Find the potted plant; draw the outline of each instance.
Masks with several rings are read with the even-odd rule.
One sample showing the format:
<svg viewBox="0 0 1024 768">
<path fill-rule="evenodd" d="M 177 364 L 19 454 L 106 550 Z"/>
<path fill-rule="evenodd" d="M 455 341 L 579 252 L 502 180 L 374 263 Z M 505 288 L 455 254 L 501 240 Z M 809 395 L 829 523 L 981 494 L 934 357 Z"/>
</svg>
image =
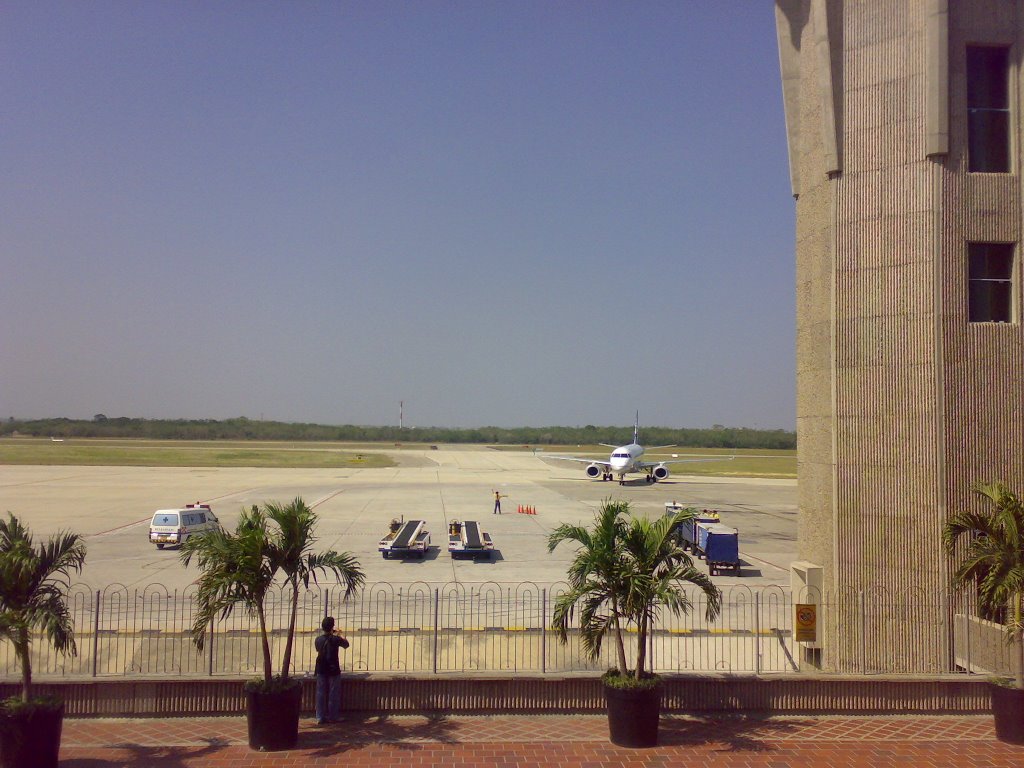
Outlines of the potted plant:
<svg viewBox="0 0 1024 768">
<path fill-rule="evenodd" d="M 958 512 L 947 521 L 943 530 L 943 541 L 948 554 L 960 559 L 952 578 L 954 587 L 976 587 L 981 607 L 989 613 L 1005 611 L 1006 619 L 1004 623 L 1007 639 L 1015 649 L 1016 672 L 1014 680 L 994 680 L 991 689 L 997 737 L 1007 742 L 1024 743 L 1024 506 L 1014 492 L 1001 483 L 976 483 L 971 490 L 986 501 L 985 509 Z M 963 536 L 968 540 L 965 547 L 957 544 Z"/>
<path fill-rule="evenodd" d="M 197 581 L 196 615 L 191 632 L 194 644 L 202 650 L 210 623 L 217 617 L 226 618 L 239 604 L 258 621 L 262 653 L 263 676 L 246 683 L 248 735 L 250 748 L 262 750 L 291 749 L 297 744 L 302 685 L 290 675 L 300 583 L 307 587 L 310 579 L 317 582 L 317 573 L 331 573 L 346 586 L 345 598 L 364 581 L 358 562 L 349 554 L 332 551 L 314 553 L 316 514 L 299 498 L 286 505 L 273 503 L 244 510 L 234 533 L 218 530 L 189 538 L 182 547 L 181 558 L 186 566 L 194 559 L 202 574 Z M 280 573 L 291 594 L 290 616 L 280 674 L 274 676 L 265 609 L 266 597 Z"/>
<path fill-rule="evenodd" d="M 599 657 L 605 636 L 612 637 L 618 665 L 602 677 L 607 705 L 611 741 L 622 746 L 643 747 L 656 745 L 660 715 L 661 681 L 649 668 L 646 650 L 656 611 L 660 606 L 677 615 L 688 613 L 692 606 L 684 585 L 694 584 L 706 594 L 708 620 L 717 617 L 722 597 L 707 575 L 695 569 L 679 540 L 674 528 L 690 514 L 684 511 L 651 520 L 631 514 L 627 502 L 606 500 L 597 512 L 593 526 L 561 525 L 549 535 L 549 553 L 566 540 L 579 545 L 568 572 L 569 590 L 556 600 L 552 622 L 561 641 L 565 644 L 577 605 L 579 609 L 580 638 L 584 650 L 593 661 Z M 630 629 L 636 630 L 636 656 L 632 668 L 628 665 L 624 632 Z"/>
<path fill-rule="evenodd" d="M 31 534 L 14 515 L 8 513 L 8 520 L 0 520 L 0 636 L 10 641 L 20 664 L 22 680 L 21 695 L 0 703 L 0 764 L 5 768 L 49 768 L 57 766 L 64 708 L 62 701 L 56 697 L 33 697 L 30 654 L 31 632 L 45 631 L 54 648 L 60 653 L 76 655 L 77 649 L 73 634 L 73 624 L 67 605 L 70 572 L 80 573 L 86 554 L 86 547 L 78 534 L 59 532 L 44 543 L 36 545 Z"/>
</svg>

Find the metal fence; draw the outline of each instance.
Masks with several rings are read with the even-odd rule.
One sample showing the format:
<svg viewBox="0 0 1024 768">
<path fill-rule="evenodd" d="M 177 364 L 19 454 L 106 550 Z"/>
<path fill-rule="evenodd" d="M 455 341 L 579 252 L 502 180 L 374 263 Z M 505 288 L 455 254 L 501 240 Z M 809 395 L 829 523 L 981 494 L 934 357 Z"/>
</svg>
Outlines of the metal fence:
<svg viewBox="0 0 1024 768">
<path fill-rule="evenodd" d="M 352 645 L 342 656 L 343 669 L 355 672 L 424 673 L 490 672 L 557 673 L 606 669 L 615 665 L 614 648 L 607 640 L 597 661 L 586 657 L 574 628 L 563 644 L 551 627 L 554 604 L 566 584 L 376 584 L 366 587 L 345 601 L 340 587 L 311 588 L 300 595 L 292 675 L 312 671 L 315 653 L 313 645 L 322 617 L 331 614 Z M 256 620 L 239 607 L 228 619 L 215 622 L 205 636 L 204 650 L 198 651 L 189 632 L 194 618 L 193 590 L 172 591 L 155 584 L 133 590 L 117 584 L 100 590 L 77 584 L 68 594 L 78 651 L 76 656 L 58 656 L 43 635 L 34 639 L 32 667 L 35 677 L 189 676 L 257 675 L 262 673 L 259 631 Z M 694 608 L 682 617 L 660 610 L 649 641 L 648 655 L 653 669 L 660 672 L 704 671 L 762 673 L 796 672 L 803 649 L 793 636 L 794 602 L 788 590 L 777 587 L 752 588 L 736 586 L 723 589 L 722 611 L 713 622 L 705 619 L 706 597 L 696 588 L 688 594 Z M 977 632 L 977 620 L 958 614 L 953 620 L 960 639 L 948 668 L 976 672 L 991 671 L 993 659 L 1010 656 Z M 276 673 L 283 653 L 290 609 L 287 592 L 272 592 L 267 603 L 267 618 Z M 834 603 L 815 595 L 821 611 L 861 612 L 861 634 L 870 615 L 909 611 L 910 602 L 877 604 L 860 596 L 855 603 Z M 10 643 L 0 641 L 0 676 L 17 679 L 20 672 Z M 874 631 L 860 636 L 863 656 L 882 635 Z M 635 658 L 636 633 L 627 635 L 627 658 Z M 932 600 L 928 608 L 946 610 L 949 604 Z M 902 671 L 864 668 L 844 671 Z"/>
</svg>

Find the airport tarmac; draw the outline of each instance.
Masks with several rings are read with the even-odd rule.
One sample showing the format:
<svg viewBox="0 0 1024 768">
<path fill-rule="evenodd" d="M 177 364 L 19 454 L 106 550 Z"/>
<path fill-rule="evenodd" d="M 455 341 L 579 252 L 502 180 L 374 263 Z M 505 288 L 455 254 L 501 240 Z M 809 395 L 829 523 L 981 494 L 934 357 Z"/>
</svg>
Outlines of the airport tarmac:
<svg viewBox="0 0 1024 768">
<path fill-rule="evenodd" d="M 242 508 L 274 500 L 286 502 L 299 495 L 319 514 L 317 550 L 352 551 L 364 569 L 368 582 L 446 584 L 487 582 L 553 584 L 563 581 L 574 550 L 567 543 L 548 554 L 547 535 L 561 523 L 589 524 L 596 509 L 607 498 L 628 500 L 635 511 L 652 517 L 663 514 L 666 501 L 721 511 L 722 523 L 739 529 L 742 575 L 715 576 L 718 586 L 789 586 L 788 564 L 796 558 L 796 480 L 678 476 L 650 485 L 639 474 L 626 485 L 587 479 L 579 465 L 545 459 L 528 451 L 501 451 L 479 446 L 441 446 L 437 449 L 389 451 L 399 466 L 381 469 L 293 469 L 0 466 L 0 512 L 14 512 L 39 538 L 64 528 L 84 535 L 89 552 L 84 572 L 74 580 L 97 588 L 117 583 L 133 589 L 156 583 L 171 589 L 183 589 L 197 577 L 195 566 L 183 567 L 176 548 L 158 549 L 147 540 L 152 511 L 201 501 L 210 504 L 223 525 L 233 529 Z M 424 560 L 384 560 L 376 549 L 392 518 L 425 519 L 433 547 Z M 451 560 L 446 548 L 447 525 L 452 520 L 478 520 L 496 543 L 492 561 Z M 502 515 L 492 514 L 494 490 L 502 493 Z M 535 516 L 517 513 L 520 505 L 535 508 Z"/>
</svg>

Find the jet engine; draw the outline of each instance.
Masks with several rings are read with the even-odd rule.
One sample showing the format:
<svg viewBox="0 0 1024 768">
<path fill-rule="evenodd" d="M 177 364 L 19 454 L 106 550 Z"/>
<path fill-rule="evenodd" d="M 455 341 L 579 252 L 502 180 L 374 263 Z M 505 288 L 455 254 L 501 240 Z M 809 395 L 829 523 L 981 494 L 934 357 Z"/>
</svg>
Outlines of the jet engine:
<svg viewBox="0 0 1024 768">
<path fill-rule="evenodd" d="M 591 464 L 586 467 L 586 474 L 589 478 L 594 479 L 601 477 L 606 473 L 602 465 L 595 464 Z"/>
<path fill-rule="evenodd" d="M 659 465 L 653 469 L 652 475 L 656 481 L 661 481 L 666 479 L 670 476 L 670 472 L 668 468 L 664 465 Z"/>
</svg>

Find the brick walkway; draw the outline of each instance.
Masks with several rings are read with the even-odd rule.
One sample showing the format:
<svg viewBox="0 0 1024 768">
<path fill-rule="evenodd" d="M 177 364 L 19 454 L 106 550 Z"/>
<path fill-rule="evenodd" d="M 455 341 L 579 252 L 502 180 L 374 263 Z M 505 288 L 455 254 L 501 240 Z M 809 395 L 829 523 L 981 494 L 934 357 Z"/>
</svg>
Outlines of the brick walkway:
<svg viewBox="0 0 1024 768">
<path fill-rule="evenodd" d="M 1024 767 L 1024 746 L 1005 745 L 995 740 L 991 717 L 782 717 L 765 719 L 662 717 L 659 747 L 643 750 L 622 749 L 608 743 L 605 716 L 569 716 L 421 717 L 415 716 L 351 718 L 339 724 L 318 727 L 310 720 L 302 720 L 298 750 L 263 754 L 248 750 L 245 718 L 117 719 L 65 719 L 61 751 L 61 768 L 99 768 L 119 766 L 134 768 L 248 768 L 252 766 L 434 766 L 564 766 L 569 768 L 697 765 L 754 768 L 886 766 L 957 766 Z"/>
</svg>

